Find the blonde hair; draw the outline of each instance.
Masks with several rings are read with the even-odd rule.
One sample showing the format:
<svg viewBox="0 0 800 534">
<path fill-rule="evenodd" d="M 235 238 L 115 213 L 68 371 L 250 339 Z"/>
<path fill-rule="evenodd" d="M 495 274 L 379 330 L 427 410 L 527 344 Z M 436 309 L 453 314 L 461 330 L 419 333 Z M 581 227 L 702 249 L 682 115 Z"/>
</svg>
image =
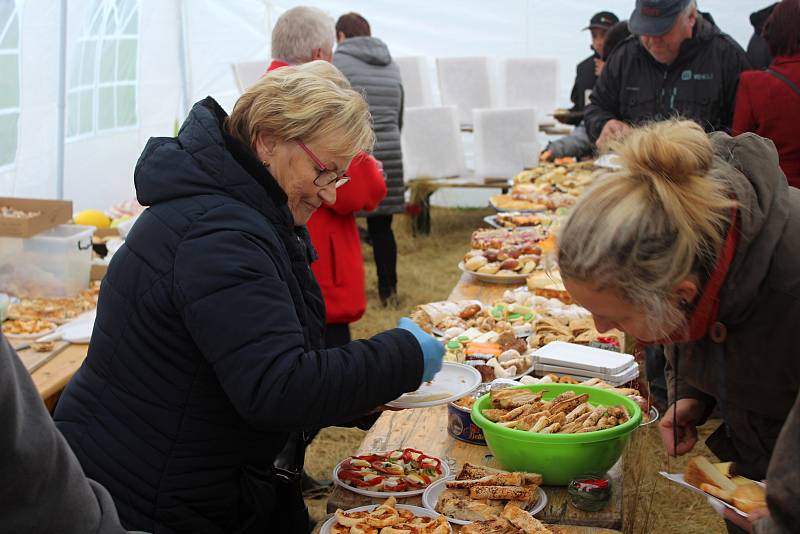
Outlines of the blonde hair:
<svg viewBox="0 0 800 534">
<path fill-rule="evenodd" d="M 314 61 L 302 65 L 278 68 L 269 72 L 243 94 L 236 103 L 227 123 L 228 131 L 253 149 L 259 133 L 266 132 L 283 141 L 299 140 L 308 143 L 322 140 L 326 148 L 336 155 L 350 159 L 359 152 L 371 150 L 374 138 L 368 106 L 362 95 L 353 90 L 344 76 L 330 63 L 323 61 Z"/>
<path fill-rule="evenodd" d="M 277 20 L 271 35 L 271 54 L 273 58 L 281 60 L 292 65 L 301 64 L 311 60 L 313 51 L 318 48 L 332 51 L 336 38 L 334 19 L 320 9 L 306 6 L 298 6 L 283 13 Z"/>
<path fill-rule="evenodd" d="M 673 120 L 655 123 L 634 130 L 622 141 L 611 147 L 620 156 L 623 169 L 603 176 L 582 196 L 560 231 L 558 263 L 562 276 L 594 284 L 599 288 L 617 290 L 627 301 L 645 306 L 652 327 L 666 335 L 680 326 L 684 316 L 673 302 L 674 287 L 693 273 L 704 277 L 715 262 L 731 219 L 731 209 L 737 205 L 723 175 L 728 166 L 715 158 L 710 140 L 701 127 L 692 121 Z"/>
</svg>

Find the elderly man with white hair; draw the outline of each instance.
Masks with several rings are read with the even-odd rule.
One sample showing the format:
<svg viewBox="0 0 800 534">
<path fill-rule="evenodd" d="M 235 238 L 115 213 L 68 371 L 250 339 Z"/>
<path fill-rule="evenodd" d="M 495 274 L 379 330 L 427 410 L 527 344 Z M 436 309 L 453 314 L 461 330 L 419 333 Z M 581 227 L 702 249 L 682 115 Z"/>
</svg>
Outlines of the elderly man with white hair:
<svg viewBox="0 0 800 534">
<path fill-rule="evenodd" d="M 297 6 L 283 13 L 276 22 L 271 37 L 271 52 L 273 60 L 268 70 L 282 66 L 302 64 L 314 60 L 332 61 L 335 38 L 335 31 L 334 20 L 320 9 L 306 6 Z"/>
<path fill-rule="evenodd" d="M 585 114 L 586 127 L 592 141 L 602 148 L 609 142 L 624 136 L 632 125 L 679 116 L 694 120 L 707 131 L 730 131 L 739 74 L 750 67 L 745 52 L 734 40 L 698 13 L 695 0 L 636 0 L 635 8 L 629 19 L 629 28 L 633 36 L 619 46 L 605 67 L 593 90 Z"/>
</svg>

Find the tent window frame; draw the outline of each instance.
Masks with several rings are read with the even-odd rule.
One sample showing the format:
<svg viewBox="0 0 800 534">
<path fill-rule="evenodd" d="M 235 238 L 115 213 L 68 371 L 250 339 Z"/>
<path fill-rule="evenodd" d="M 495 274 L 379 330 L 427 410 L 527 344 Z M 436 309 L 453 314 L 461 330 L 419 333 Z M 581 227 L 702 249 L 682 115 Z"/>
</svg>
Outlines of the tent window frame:
<svg viewBox="0 0 800 534">
<path fill-rule="evenodd" d="M 85 21 L 73 55 L 73 68 L 67 93 L 67 124 L 66 141 L 72 141 L 89 138 L 98 134 L 136 129 L 139 125 L 138 92 L 138 77 L 140 70 L 139 54 L 140 0 L 96 0 Z M 121 43 L 134 43 L 126 49 L 133 54 L 133 73 L 131 79 L 121 79 L 118 65 Z M 118 88 L 130 88 L 133 94 L 132 103 L 133 109 L 119 114 Z M 110 100 L 104 98 L 101 106 L 101 94 L 107 95 L 109 90 L 112 96 Z M 87 113 L 82 107 L 88 103 L 92 110 Z M 103 69 L 110 64 L 108 71 Z"/>
<path fill-rule="evenodd" d="M 7 161 L 0 161 L 0 172 L 12 168 L 16 165 L 17 155 L 19 147 L 19 140 L 21 101 L 21 77 L 20 44 L 21 36 L 20 32 L 19 9 L 16 1 L 11 0 L 12 8 L 9 13 L 8 19 L 4 21 L 0 21 L 0 43 L 4 42 L 9 32 L 12 28 L 12 25 L 16 27 L 16 39 L 15 46 L 11 48 L 0 48 L 0 56 L 4 57 L 9 56 L 16 58 L 16 68 L 15 79 L 17 90 L 17 99 L 16 106 L 4 107 L 0 108 L 0 116 L 16 116 L 16 125 L 13 136 L 10 140 L 13 147 L 13 151 L 11 159 Z M 6 140 L 1 140 L 5 144 Z"/>
</svg>

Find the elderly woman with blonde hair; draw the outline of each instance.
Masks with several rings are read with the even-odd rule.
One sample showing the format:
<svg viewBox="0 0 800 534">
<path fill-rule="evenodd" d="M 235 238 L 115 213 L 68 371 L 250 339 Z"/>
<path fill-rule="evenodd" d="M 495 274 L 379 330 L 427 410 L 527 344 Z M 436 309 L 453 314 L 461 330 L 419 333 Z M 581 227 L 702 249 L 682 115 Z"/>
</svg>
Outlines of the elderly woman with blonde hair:
<svg viewBox="0 0 800 534">
<path fill-rule="evenodd" d="M 790 532 L 800 523 L 799 464 L 796 445 L 800 439 L 800 360 L 797 356 L 797 331 L 800 314 L 800 190 L 789 188 L 779 166 L 775 146 L 768 140 L 748 133 L 734 138 L 718 132 L 708 137 L 695 122 L 660 122 L 634 131 L 614 148 L 621 158 L 622 169 L 602 177 L 578 202 L 559 234 L 559 266 L 565 285 L 575 299 L 593 313 L 598 331 L 619 328 L 643 342 L 666 344 L 670 407 L 660 423 L 661 437 L 670 455 L 689 453 L 697 441 L 697 429 L 717 405 L 724 424 L 705 442 L 720 459 L 733 462 L 733 472 L 758 480 L 767 478 L 768 509 L 757 510 L 747 519 L 729 514 L 739 527 L 756 532 Z"/>
<path fill-rule="evenodd" d="M 430 380 L 441 365 L 442 345 L 409 325 L 329 350 L 322 349 L 325 310 L 319 288 L 308 266 L 315 254 L 303 225 L 322 203 L 334 203 L 337 187 L 349 179 L 343 174 L 354 154 L 370 149 L 373 139 L 366 102 L 329 63 L 318 61 L 271 72 L 249 89 L 236 104 L 229 118 L 211 97 L 196 104 L 176 138 L 151 138 L 135 169 L 138 202 L 149 207 L 136 223 L 111 265 L 100 292 L 97 319 L 86 361 L 65 390 L 55 414 L 57 423 L 89 477 L 103 484 L 113 496 L 124 526 L 151 532 L 286 533 L 307 532 L 308 520 L 299 492 L 297 470 L 272 468 L 290 433 L 350 421 Z"/>
</svg>

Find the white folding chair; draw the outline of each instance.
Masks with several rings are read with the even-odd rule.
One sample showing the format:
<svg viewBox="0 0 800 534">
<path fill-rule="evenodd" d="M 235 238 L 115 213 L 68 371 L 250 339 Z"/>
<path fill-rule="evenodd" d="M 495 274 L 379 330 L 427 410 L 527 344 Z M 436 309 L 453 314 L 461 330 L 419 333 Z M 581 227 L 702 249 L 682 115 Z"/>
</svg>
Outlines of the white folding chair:
<svg viewBox="0 0 800 534">
<path fill-rule="evenodd" d="M 267 69 L 268 63 L 264 61 L 253 61 L 232 64 L 234 79 L 241 94 L 262 77 Z"/>
<path fill-rule="evenodd" d="M 404 92 L 404 107 L 430 107 L 434 105 L 434 95 L 432 78 L 431 73 L 431 67 L 426 57 L 417 56 L 393 57 L 400 70 L 402 79 Z"/>
<path fill-rule="evenodd" d="M 511 178 L 524 168 L 535 165 L 538 159 L 539 151 L 537 115 L 533 108 L 505 108 L 501 109 L 473 109 L 474 136 L 475 176 L 486 178 Z"/>
<path fill-rule="evenodd" d="M 540 122 L 544 122 L 545 115 L 553 112 L 557 105 L 559 77 L 559 63 L 557 58 L 509 58 L 504 61 L 502 66 L 503 103 L 505 107 L 518 107 L 533 108 L 537 110 L 539 114 Z"/>
<path fill-rule="evenodd" d="M 404 174 L 407 180 L 418 178 L 438 178 L 461 175 L 464 171 L 464 153 L 458 121 L 457 109 L 453 106 L 445 107 L 416 107 L 406 108 L 403 128 L 401 138 L 403 156 Z"/>
<path fill-rule="evenodd" d="M 476 108 L 487 108 L 492 107 L 492 99 L 488 57 L 454 57 L 452 58 L 437 58 L 437 69 L 442 106 L 454 105 L 458 107 L 460 125 L 468 125 L 472 124 L 472 110 Z"/>
</svg>

